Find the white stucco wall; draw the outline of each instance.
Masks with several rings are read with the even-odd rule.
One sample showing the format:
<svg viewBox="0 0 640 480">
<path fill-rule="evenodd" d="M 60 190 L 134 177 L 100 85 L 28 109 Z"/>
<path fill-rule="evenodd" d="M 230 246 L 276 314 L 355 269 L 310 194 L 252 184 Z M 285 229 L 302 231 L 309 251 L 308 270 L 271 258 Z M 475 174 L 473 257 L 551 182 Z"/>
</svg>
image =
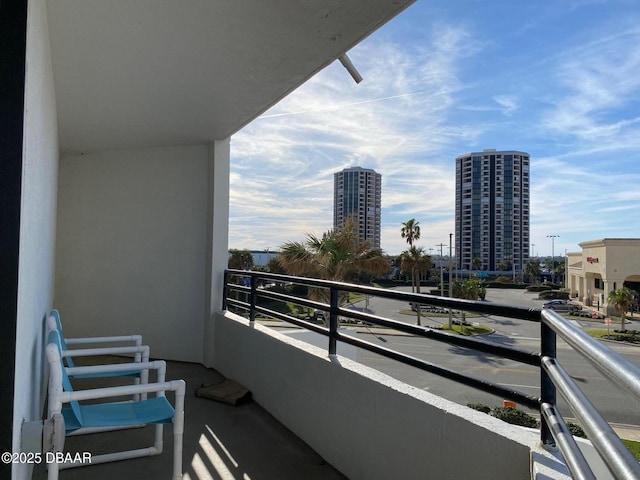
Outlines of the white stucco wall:
<svg viewBox="0 0 640 480">
<path fill-rule="evenodd" d="M 56 281 L 55 305 L 60 311 L 66 336 L 90 336 L 141 333 L 153 357 L 201 362 L 206 299 L 207 267 L 208 190 L 210 147 L 205 145 L 152 149 L 120 150 L 62 156 L 60 164 Z"/>
<path fill-rule="evenodd" d="M 20 238 L 16 345 L 13 444 L 14 451 L 20 451 L 22 421 L 41 419 L 46 383 L 44 376 L 43 345 L 44 320 L 47 310 L 51 307 L 53 292 L 58 151 L 56 112 L 46 16 L 46 1 L 36 0 L 28 2 L 27 46 L 26 63 L 24 135 Z M 12 479 L 29 478 L 29 465 L 14 464 Z"/>
<path fill-rule="evenodd" d="M 342 357 L 329 358 L 326 351 L 283 335 L 258 324 L 251 326 L 248 321 L 232 314 L 216 314 L 215 368 L 250 389 L 256 401 L 307 443 L 331 464 L 351 479 L 428 478 L 531 479 L 532 455 L 555 467 L 553 478 L 566 478 L 559 463 L 537 446 L 540 438 L 536 432 L 507 424 L 485 414 L 454 403 L 398 381 L 386 375 Z"/>
</svg>

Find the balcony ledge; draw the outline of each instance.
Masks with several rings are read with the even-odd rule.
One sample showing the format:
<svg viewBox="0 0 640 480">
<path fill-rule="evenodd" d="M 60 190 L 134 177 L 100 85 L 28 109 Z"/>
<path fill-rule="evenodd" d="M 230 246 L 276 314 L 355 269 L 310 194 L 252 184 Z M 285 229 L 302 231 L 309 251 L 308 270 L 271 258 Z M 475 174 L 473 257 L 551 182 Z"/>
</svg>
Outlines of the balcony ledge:
<svg viewBox="0 0 640 480">
<path fill-rule="evenodd" d="M 553 471 L 552 478 L 569 478 L 563 463 L 551 452 L 545 451 L 540 445 L 538 432 L 507 424 L 499 420 L 401 382 L 375 370 L 340 356 L 331 357 L 323 350 L 228 312 L 214 314 L 216 338 L 213 353 L 215 367 L 227 376 L 238 381 L 252 390 L 255 400 L 347 477 L 355 479 L 422 478 L 427 473 L 432 478 L 541 478 Z"/>
</svg>

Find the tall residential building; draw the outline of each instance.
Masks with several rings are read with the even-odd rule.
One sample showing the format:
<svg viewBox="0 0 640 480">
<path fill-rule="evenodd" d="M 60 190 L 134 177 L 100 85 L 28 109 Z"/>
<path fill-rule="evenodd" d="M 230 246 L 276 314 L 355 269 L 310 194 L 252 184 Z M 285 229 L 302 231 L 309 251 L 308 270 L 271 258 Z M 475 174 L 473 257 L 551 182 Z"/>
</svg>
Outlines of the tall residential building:
<svg viewBox="0 0 640 480">
<path fill-rule="evenodd" d="M 480 259 L 479 270 L 497 271 L 499 265 L 511 265 L 510 270 L 521 273 L 529 258 L 530 226 L 530 158 L 528 153 L 516 151 L 497 151 L 493 149 L 486 149 L 481 152 L 467 153 L 456 158 L 456 182 L 455 227 L 457 269 L 468 269 L 477 270 L 474 259 Z"/>
<path fill-rule="evenodd" d="M 353 167 L 334 173 L 334 229 L 343 226 L 349 217 L 353 217 L 358 227 L 359 238 L 368 240 L 374 248 L 380 248 L 381 226 L 381 175 L 373 170 L 360 167 Z"/>
</svg>

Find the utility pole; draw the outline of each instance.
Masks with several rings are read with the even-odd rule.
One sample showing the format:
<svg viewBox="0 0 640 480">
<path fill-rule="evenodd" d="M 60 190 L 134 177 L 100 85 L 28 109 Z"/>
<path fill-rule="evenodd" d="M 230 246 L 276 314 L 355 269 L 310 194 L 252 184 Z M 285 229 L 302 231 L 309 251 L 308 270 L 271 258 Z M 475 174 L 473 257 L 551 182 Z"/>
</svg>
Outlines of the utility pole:
<svg viewBox="0 0 640 480">
<path fill-rule="evenodd" d="M 443 266 L 443 247 L 447 245 L 441 243 L 437 245 L 435 245 L 440 247 L 440 276 L 441 292 L 441 296 L 444 296 L 444 287 Z"/>
<path fill-rule="evenodd" d="M 452 296 L 452 285 L 453 281 L 452 274 L 452 238 L 453 234 L 451 232 L 449 235 L 450 242 L 449 245 L 449 276 L 448 283 L 449 281 L 448 295 L 451 300 Z M 449 330 L 453 329 L 452 328 L 452 309 L 450 308 L 448 309 L 449 323 Z"/>
<path fill-rule="evenodd" d="M 449 246 L 449 280 L 448 278 L 449 284 L 449 298 L 453 297 L 452 296 L 452 264 L 453 260 L 452 255 L 452 239 L 453 233 L 450 233 L 449 236 L 450 241 Z"/>
</svg>

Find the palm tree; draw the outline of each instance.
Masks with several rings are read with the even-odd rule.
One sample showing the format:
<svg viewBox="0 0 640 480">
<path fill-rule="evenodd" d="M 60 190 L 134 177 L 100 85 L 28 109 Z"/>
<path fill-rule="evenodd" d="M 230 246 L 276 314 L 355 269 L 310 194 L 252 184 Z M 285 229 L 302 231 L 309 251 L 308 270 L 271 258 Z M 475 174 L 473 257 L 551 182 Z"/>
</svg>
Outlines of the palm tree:
<svg viewBox="0 0 640 480">
<path fill-rule="evenodd" d="M 625 315 L 634 300 L 634 292 L 628 288 L 624 287 L 619 289 L 609 292 L 608 298 L 608 302 L 612 304 L 616 310 L 621 316 L 621 330 L 624 332 L 626 328 L 625 325 Z"/>
<path fill-rule="evenodd" d="M 539 260 L 535 259 L 531 259 L 525 264 L 524 274 L 528 276 L 530 283 L 536 283 L 531 279 L 535 280 L 535 278 L 539 277 L 540 273 L 540 265 Z"/>
<path fill-rule="evenodd" d="M 413 243 L 420 238 L 420 229 L 419 222 L 414 218 L 402 223 L 401 234 L 401 238 L 405 238 L 411 250 Z M 412 293 L 414 293 L 414 288 L 415 280 L 412 271 Z"/>
<path fill-rule="evenodd" d="M 472 260 L 472 268 L 475 270 L 480 270 L 480 269 L 482 266 L 482 260 L 478 257 L 474 257 Z"/>
<path fill-rule="evenodd" d="M 281 248 L 277 258 L 279 263 L 288 274 L 312 278 L 336 281 L 356 282 L 360 273 L 364 272 L 374 275 L 385 275 L 391 271 L 391 266 L 380 249 L 372 248 L 369 241 L 359 239 L 354 220 L 348 220 L 343 228 L 326 231 L 321 237 L 308 233 L 305 242 L 286 242 Z M 309 288 L 309 296 L 312 300 L 328 302 L 328 290 L 319 288 Z M 339 302 L 343 303 L 348 295 L 341 295 Z"/>
<path fill-rule="evenodd" d="M 424 253 L 424 248 L 420 247 L 412 246 L 401 254 L 401 271 L 406 272 L 411 272 L 412 280 L 412 292 L 414 289 L 415 284 L 415 292 L 420 294 L 420 279 L 432 266 L 432 258 Z M 417 325 L 421 325 L 420 316 L 420 305 L 417 305 Z"/>
<path fill-rule="evenodd" d="M 419 222 L 413 218 L 402 223 L 401 234 L 401 238 L 405 238 L 410 247 L 412 247 L 414 242 L 420 238 L 420 229 Z"/>
</svg>

